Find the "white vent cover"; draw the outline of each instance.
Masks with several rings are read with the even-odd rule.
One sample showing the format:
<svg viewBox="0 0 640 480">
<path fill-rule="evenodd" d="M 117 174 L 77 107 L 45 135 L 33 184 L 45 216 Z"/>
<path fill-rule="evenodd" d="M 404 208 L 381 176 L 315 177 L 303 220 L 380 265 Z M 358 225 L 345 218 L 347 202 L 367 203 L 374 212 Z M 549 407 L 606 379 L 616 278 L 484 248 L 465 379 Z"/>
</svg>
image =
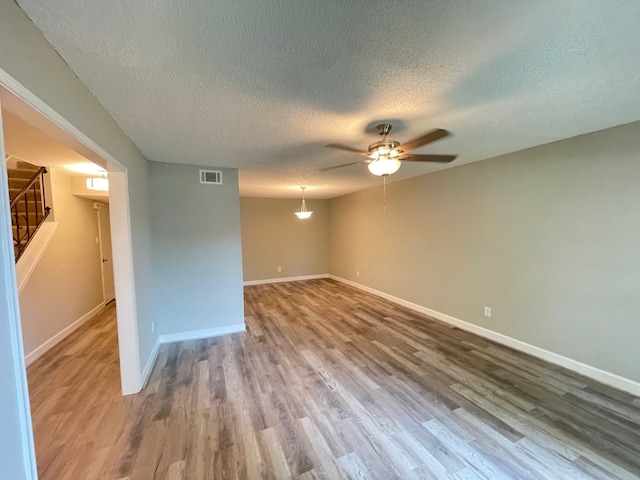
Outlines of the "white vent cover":
<svg viewBox="0 0 640 480">
<path fill-rule="evenodd" d="M 205 184 L 222 185 L 222 172 L 214 170 L 200 170 L 200 183 Z"/>
</svg>

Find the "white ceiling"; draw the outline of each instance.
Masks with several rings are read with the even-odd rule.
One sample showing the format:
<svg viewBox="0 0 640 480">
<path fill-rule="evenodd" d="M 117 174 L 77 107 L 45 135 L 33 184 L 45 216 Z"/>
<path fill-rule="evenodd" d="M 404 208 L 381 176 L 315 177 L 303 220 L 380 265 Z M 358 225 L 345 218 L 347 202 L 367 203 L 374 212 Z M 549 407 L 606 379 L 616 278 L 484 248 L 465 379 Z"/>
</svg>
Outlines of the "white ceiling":
<svg viewBox="0 0 640 480">
<path fill-rule="evenodd" d="M 242 196 L 299 196 L 299 185 L 307 185 L 309 197 L 328 198 L 382 183 L 361 165 L 323 173 L 316 169 L 358 159 L 349 154 L 322 148 L 325 143 L 338 142 L 364 147 L 377 139 L 371 127 L 385 119 L 397 127 L 391 138 L 404 141 L 436 127 L 448 129 L 456 135 L 421 149 L 420 153 L 459 153 L 451 167 L 640 119 L 640 2 L 633 0 L 536 0 L 401 0 L 327 0 L 321 1 L 189 0 L 110 0 L 17 0 L 28 15 L 149 160 L 239 168 Z M 442 167 L 404 164 L 391 181 L 423 174 Z"/>
</svg>

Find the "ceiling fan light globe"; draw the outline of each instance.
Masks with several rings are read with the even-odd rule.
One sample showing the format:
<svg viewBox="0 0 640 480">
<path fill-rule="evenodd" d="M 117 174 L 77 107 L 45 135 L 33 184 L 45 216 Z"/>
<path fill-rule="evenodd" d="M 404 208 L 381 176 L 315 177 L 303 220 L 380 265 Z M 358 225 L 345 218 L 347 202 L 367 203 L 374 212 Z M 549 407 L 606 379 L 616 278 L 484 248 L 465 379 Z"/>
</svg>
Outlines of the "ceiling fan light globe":
<svg viewBox="0 0 640 480">
<path fill-rule="evenodd" d="M 368 168 L 372 174 L 379 176 L 383 176 L 390 175 L 398 171 L 400 167 L 401 163 L 399 160 L 393 159 L 382 158 L 373 161 L 368 164 Z"/>
</svg>

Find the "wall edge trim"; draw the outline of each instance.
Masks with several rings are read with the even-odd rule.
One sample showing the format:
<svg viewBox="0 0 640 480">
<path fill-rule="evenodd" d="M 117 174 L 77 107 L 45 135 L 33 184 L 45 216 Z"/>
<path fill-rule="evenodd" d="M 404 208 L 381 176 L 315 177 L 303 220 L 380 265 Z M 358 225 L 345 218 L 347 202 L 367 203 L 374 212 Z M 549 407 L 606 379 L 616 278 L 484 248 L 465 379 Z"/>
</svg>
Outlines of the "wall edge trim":
<svg viewBox="0 0 640 480">
<path fill-rule="evenodd" d="M 161 344 L 160 337 L 157 337 L 151 352 L 142 372 L 141 377 L 142 383 L 141 390 L 143 390 L 147 385 L 156 362 Z"/>
<path fill-rule="evenodd" d="M 408 301 L 340 277 L 333 275 L 328 275 L 331 279 L 351 286 L 383 298 L 397 304 L 426 315 L 448 324 L 478 335 L 519 351 L 568 369 L 591 379 L 616 388 L 636 396 L 640 397 L 640 383 L 624 377 L 578 361 L 494 331 L 478 326 L 457 318 Z"/>
<path fill-rule="evenodd" d="M 18 295 L 22 292 L 36 268 L 54 235 L 60 222 L 54 221 L 52 222 L 44 222 L 36 233 L 31 243 L 25 251 L 23 255 L 16 264 L 16 275 L 18 286 Z"/>
<path fill-rule="evenodd" d="M 102 302 L 97 306 L 95 307 L 75 321 L 51 337 L 25 356 L 25 362 L 27 366 L 31 365 L 35 361 L 71 334 L 89 320 L 105 308 L 105 304 Z"/>
<path fill-rule="evenodd" d="M 243 282 L 243 286 L 249 286 L 266 284 L 277 283 L 281 283 L 299 281 L 319 279 L 329 278 L 331 276 L 328 274 L 317 274 L 315 275 L 309 275 L 301 276 L 287 277 L 267 279 L 246 281 Z"/>
<path fill-rule="evenodd" d="M 160 335 L 159 340 L 161 344 L 174 343 L 178 342 L 203 339 L 231 334 L 244 332 L 246 331 L 246 327 L 244 323 L 239 323 L 213 328 L 168 334 Z"/>
</svg>

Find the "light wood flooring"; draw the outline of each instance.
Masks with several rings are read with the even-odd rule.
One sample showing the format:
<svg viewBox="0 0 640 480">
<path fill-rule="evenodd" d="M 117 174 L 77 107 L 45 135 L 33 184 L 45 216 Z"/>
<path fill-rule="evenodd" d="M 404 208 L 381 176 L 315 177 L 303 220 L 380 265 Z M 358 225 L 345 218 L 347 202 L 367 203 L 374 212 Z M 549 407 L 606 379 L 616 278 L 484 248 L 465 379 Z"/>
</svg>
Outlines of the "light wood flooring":
<svg viewBox="0 0 640 480">
<path fill-rule="evenodd" d="M 344 479 L 640 479 L 640 399 L 514 351 L 331 280 L 310 281 L 245 287 L 247 333 L 163 346 L 146 390 L 135 396 L 120 397 L 115 312 L 111 306 L 28 369 L 40 480 L 136 479 Z"/>
</svg>

